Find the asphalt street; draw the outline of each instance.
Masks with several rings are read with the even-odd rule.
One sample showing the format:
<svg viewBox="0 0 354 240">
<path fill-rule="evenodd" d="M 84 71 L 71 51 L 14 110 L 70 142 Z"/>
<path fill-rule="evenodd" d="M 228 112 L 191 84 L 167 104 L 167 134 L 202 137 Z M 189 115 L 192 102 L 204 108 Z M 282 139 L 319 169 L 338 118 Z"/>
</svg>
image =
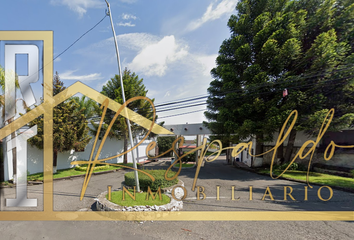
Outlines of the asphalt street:
<svg viewBox="0 0 354 240">
<path fill-rule="evenodd" d="M 29 222 L 19 221 L 14 222 L 4 221 L 0 225 L 1 239 L 93 239 L 97 238 L 106 239 L 114 237 L 113 239 L 266 239 L 354 239 L 354 227 L 353 222 L 297 221 L 233 221 L 200 221 L 148 221 L 144 222 L 134 221 L 127 222 L 117 221 L 111 221 L 97 222 L 93 221 L 81 222 L 59 221 L 46 222 L 36 221 Z M 196 192 L 191 191 L 192 184 L 196 169 L 183 169 L 179 177 L 184 183 L 188 193 L 184 203 L 183 211 L 339 211 L 354 211 L 354 194 L 341 191 L 333 190 L 333 197 L 328 201 L 321 201 L 317 194 L 319 186 L 314 186 L 308 189 L 307 201 L 305 201 L 305 184 L 289 181 L 276 179 L 241 170 L 227 164 L 223 158 L 205 165 L 201 170 L 198 178 L 197 185 L 203 187 L 206 198 L 202 200 L 197 200 Z M 126 171 L 122 171 L 92 176 L 83 201 L 79 199 L 84 178 L 83 177 L 54 181 L 54 211 L 92 211 L 95 197 L 100 193 L 107 190 L 107 185 L 112 185 L 113 189 L 120 188 Z M 42 204 L 43 185 L 28 186 L 28 198 L 38 198 L 38 208 L 26 209 L 36 211 L 43 209 Z M 15 197 L 15 188 L 4 188 L 1 194 L 1 211 L 15 210 L 4 206 L 4 199 Z M 168 163 L 160 161 L 146 165 L 146 169 L 164 169 L 168 168 Z M 284 186 L 289 186 L 293 188 L 292 195 L 295 201 L 289 198 L 284 202 Z M 267 194 L 265 201 L 261 200 L 268 186 L 274 200 Z M 324 199 L 329 198 L 329 190 L 324 188 L 321 192 Z M 234 200 L 231 200 L 233 185 L 235 187 Z M 249 199 L 250 193 L 249 187 L 252 186 L 252 200 Z M 217 193 L 217 186 L 219 186 L 219 200 L 216 199 Z"/>
</svg>

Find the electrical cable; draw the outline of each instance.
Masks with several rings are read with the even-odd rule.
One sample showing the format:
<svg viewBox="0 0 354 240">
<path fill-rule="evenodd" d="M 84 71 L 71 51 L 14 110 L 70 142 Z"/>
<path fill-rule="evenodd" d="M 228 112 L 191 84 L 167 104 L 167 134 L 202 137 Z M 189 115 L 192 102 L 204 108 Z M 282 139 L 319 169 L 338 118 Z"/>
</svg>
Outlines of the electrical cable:
<svg viewBox="0 0 354 240">
<path fill-rule="evenodd" d="M 346 77 L 344 78 L 334 79 L 325 81 L 321 83 L 317 83 L 305 84 L 297 86 L 290 86 L 286 88 L 288 89 L 295 89 L 305 87 L 322 84 L 328 83 L 330 82 L 344 80 L 349 78 L 350 77 Z M 187 105 L 174 108 L 176 107 L 174 107 L 170 109 L 167 109 L 157 110 L 156 113 L 161 112 L 176 110 L 186 108 L 203 105 L 208 104 L 207 102 L 198 104 L 191 105 Z M 264 91 L 266 92 L 247 93 L 247 97 L 254 95 L 274 94 L 274 92 Z M 243 98 L 241 95 L 240 97 L 235 97 L 226 99 L 229 100 L 227 101 Z M 224 97 L 223 99 L 213 101 L 216 102 L 220 102 L 225 101 Z M 335 83 L 334 84 L 334 85 L 338 84 L 342 84 L 339 82 Z M 253 89 L 251 90 L 255 90 L 257 89 Z M 238 92 L 233 92 L 236 93 Z"/>
<path fill-rule="evenodd" d="M 106 14 L 102 19 L 91 28 L 88 30 L 77 39 L 69 46 L 63 51 L 54 58 L 53 61 L 54 61 L 68 50 L 75 44 L 83 37 L 91 31 L 101 23 L 107 16 Z"/>
<path fill-rule="evenodd" d="M 330 72 L 322 72 L 316 71 L 318 72 L 313 72 L 311 73 L 316 73 L 316 75 L 310 75 L 310 73 L 306 74 L 307 75 L 294 76 L 294 78 L 299 78 L 295 81 L 298 81 L 303 80 L 309 78 L 322 77 L 326 74 L 331 74 L 347 70 L 350 68 L 354 67 L 354 64 L 347 64 L 345 68 L 337 69 Z M 185 100 L 181 99 L 174 102 L 169 102 L 162 104 L 162 103 L 155 106 L 157 108 L 163 106 L 178 104 L 184 102 L 192 101 L 201 99 L 209 97 L 211 95 L 204 95 L 206 96 L 199 95 L 198 96 L 194 96 Z M 274 87 L 276 85 L 286 83 L 290 80 L 288 79 L 283 79 L 285 80 L 275 82 L 275 83 L 266 82 L 261 84 L 259 84 L 255 87 L 254 88 L 256 89 L 261 88 L 266 86 L 270 87 Z M 231 93 L 236 92 L 232 89 L 231 90 L 218 93 L 221 94 L 219 95 L 224 94 Z M 241 90 L 235 91 L 237 92 L 241 92 L 245 90 L 243 90 Z"/>
<path fill-rule="evenodd" d="M 171 117 L 183 115 L 189 114 L 202 111 L 206 111 L 208 109 L 201 109 L 199 110 L 188 112 L 183 113 L 179 114 L 172 115 L 160 117 L 158 119 L 168 118 Z"/>
</svg>

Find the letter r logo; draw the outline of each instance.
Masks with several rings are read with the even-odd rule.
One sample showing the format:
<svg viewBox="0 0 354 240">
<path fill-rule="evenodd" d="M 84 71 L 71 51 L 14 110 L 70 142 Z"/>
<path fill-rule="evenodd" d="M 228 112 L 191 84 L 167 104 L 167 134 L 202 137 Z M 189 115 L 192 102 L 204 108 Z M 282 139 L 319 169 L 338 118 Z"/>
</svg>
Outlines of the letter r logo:
<svg viewBox="0 0 354 240">
<path fill-rule="evenodd" d="M 25 76 L 18 76 L 19 85 L 24 100 L 27 106 L 30 106 L 36 103 L 36 99 L 35 98 L 32 90 L 30 84 L 38 81 L 39 77 L 39 48 L 35 45 L 30 45 L 6 44 L 5 47 L 5 121 L 15 116 L 16 100 L 16 90 L 15 86 L 16 70 L 16 54 L 23 54 L 27 55 L 28 65 L 28 74 Z"/>
</svg>

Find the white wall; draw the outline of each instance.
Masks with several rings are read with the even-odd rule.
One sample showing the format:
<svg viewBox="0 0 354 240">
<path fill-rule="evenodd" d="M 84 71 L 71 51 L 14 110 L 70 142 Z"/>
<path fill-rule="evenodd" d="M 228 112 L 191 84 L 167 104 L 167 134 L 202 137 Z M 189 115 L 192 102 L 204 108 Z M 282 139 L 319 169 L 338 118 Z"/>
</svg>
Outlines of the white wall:
<svg viewBox="0 0 354 240">
<path fill-rule="evenodd" d="M 81 160 L 89 160 L 93 145 L 94 141 L 94 135 L 91 140 L 83 152 L 79 152 L 69 151 L 61 153 L 58 153 L 57 170 L 66 169 L 74 167 L 71 163 L 72 161 Z M 43 172 L 43 150 L 33 147 L 28 144 L 27 149 L 27 155 L 28 173 L 31 174 Z M 123 140 L 119 140 L 111 139 L 107 138 L 104 144 L 101 152 L 99 156 L 99 160 L 105 158 L 120 154 L 124 151 L 124 144 Z M 4 166 L 5 172 L 5 180 L 13 179 L 12 168 L 12 154 L 10 153 L 11 156 L 5 158 L 5 162 Z M 139 161 L 142 161 L 147 158 L 145 152 L 147 146 L 152 140 L 147 140 L 138 146 L 138 153 Z M 124 156 L 120 156 L 107 161 L 109 163 L 122 163 Z M 97 150 L 102 141 L 98 140 L 94 154 L 93 159 L 94 159 Z M 130 151 L 128 154 L 128 162 L 132 162 L 132 157 Z M 151 151 L 150 155 L 154 155 L 154 151 Z M 128 150 L 130 147 L 128 145 Z"/>
<path fill-rule="evenodd" d="M 295 140 L 294 147 L 301 147 L 306 141 L 311 140 L 316 141 L 316 137 L 310 137 L 305 133 L 302 131 L 297 131 L 296 138 Z M 275 146 L 277 140 L 279 135 L 279 133 L 274 133 L 273 137 L 273 141 L 264 143 L 265 146 Z M 287 146 L 288 141 L 288 137 L 287 137 L 284 142 L 284 146 Z"/>
<path fill-rule="evenodd" d="M 236 158 L 239 158 L 239 161 L 244 163 L 248 166 L 251 167 L 252 161 L 252 157 L 249 153 L 249 149 L 248 148 L 244 150 L 240 153 L 240 154 L 233 158 L 233 160 L 236 160 Z M 255 147 L 256 141 L 254 140 L 252 140 L 252 146 L 251 153 L 254 154 L 255 154 Z M 234 144 L 232 146 L 234 147 L 238 144 Z M 250 140 L 250 139 L 247 141 L 243 141 L 245 142 L 249 142 Z"/>
</svg>

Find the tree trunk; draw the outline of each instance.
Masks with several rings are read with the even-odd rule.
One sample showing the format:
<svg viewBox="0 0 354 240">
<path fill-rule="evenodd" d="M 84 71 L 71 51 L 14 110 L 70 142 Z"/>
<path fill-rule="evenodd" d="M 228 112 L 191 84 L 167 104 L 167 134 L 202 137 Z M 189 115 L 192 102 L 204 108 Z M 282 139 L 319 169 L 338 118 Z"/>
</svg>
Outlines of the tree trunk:
<svg viewBox="0 0 354 240">
<path fill-rule="evenodd" d="M 263 152 L 263 143 L 262 145 L 263 140 L 263 136 L 261 135 L 256 135 L 256 144 L 255 155 L 262 154 Z M 262 158 L 262 156 L 259 157 Z"/>
<path fill-rule="evenodd" d="M 296 137 L 296 133 L 297 133 L 295 129 L 292 129 L 290 133 L 288 143 L 286 149 L 284 160 L 285 163 L 287 163 L 291 161 L 291 158 L 292 154 L 295 141 Z"/>
<path fill-rule="evenodd" d="M 283 164 L 284 160 L 284 143 L 283 143 L 278 147 L 277 152 L 277 158 L 280 164 Z M 285 135 L 283 133 L 281 136 L 279 135 L 278 139 L 283 139 L 281 138 Z M 280 134 L 281 129 L 280 127 L 279 134 Z"/>
<path fill-rule="evenodd" d="M 57 159 L 58 151 L 54 149 L 53 150 L 53 173 L 56 173 L 57 171 Z"/>
<path fill-rule="evenodd" d="M 124 152 L 127 152 L 128 145 L 128 140 L 127 136 L 124 136 Z M 129 154 L 125 153 L 127 154 L 124 154 L 124 158 L 123 163 L 126 164 L 127 164 L 128 160 L 127 162 L 127 155 Z"/>
<path fill-rule="evenodd" d="M 258 134 L 257 136 L 256 134 L 256 139 L 255 154 L 253 155 L 258 155 L 263 153 L 263 136 L 262 134 Z M 260 156 L 256 157 L 251 157 L 251 167 L 259 167 L 263 165 L 263 156 Z"/>
</svg>

